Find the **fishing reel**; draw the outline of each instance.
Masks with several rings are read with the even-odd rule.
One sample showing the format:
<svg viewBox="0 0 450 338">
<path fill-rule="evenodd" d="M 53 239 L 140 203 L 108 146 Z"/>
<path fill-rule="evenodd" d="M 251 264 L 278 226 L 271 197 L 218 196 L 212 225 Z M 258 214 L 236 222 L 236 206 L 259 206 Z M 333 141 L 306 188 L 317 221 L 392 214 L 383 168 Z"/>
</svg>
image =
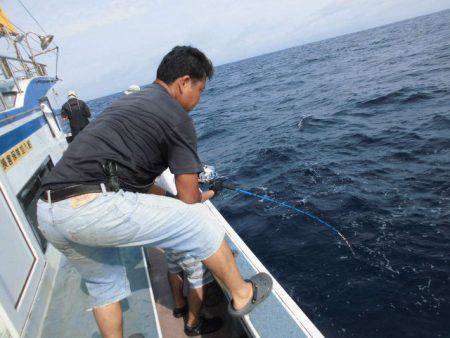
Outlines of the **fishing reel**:
<svg viewBox="0 0 450 338">
<path fill-rule="evenodd" d="M 205 184 L 209 184 L 213 182 L 214 180 L 218 178 L 218 175 L 214 167 L 209 165 L 204 165 L 203 168 L 203 172 L 199 174 L 199 182 Z"/>
<path fill-rule="evenodd" d="M 224 177 L 220 177 L 217 173 L 214 167 L 209 165 L 204 165 L 203 169 L 204 171 L 203 172 L 199 174 L 199 182 L 210 190 L 212 186 L 215 186 L 215 188 L 224 189 L 222 188 L 234 190 L 236 187 L 236 185 Z"/>
</svg>

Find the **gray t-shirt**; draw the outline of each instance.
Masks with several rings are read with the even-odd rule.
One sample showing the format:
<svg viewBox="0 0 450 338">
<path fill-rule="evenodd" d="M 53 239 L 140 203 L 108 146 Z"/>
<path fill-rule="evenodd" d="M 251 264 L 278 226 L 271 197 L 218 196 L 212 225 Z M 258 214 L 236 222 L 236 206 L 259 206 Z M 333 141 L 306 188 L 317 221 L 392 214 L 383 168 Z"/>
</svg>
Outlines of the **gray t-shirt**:
<svg viewBox="0 0 450 338">
<path fill-rule="evenodd" d="M 168 167 L 173 174 L 198 173 L 202 171 L 202 165 L 197 152 L 197 139 L 195 130 L 192 120 L 188 114 L 182 107 L 164 88 L 157 84 L 152 84 L 148 89 L 126 96 L 116 101 L 102 112 L 97 118 L 84 129 L 70 145 L 60 160 L 44 180 L 43 184 L 45 188 L 57 189 L 75 184 L 90 184 L 107 182 L 102 167 L 106 160 L 114 160 L 118 165 L 118 175 L 121 187 L 129 191 L 146 192 L 154 179 Z"/>
</svg>

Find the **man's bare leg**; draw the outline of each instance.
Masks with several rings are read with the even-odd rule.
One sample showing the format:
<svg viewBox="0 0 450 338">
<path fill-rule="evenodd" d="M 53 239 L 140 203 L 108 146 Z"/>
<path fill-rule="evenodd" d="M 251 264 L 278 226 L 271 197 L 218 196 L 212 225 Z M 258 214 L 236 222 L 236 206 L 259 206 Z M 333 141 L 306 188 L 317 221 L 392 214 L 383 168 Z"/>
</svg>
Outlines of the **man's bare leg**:
<svg viewBox="0 0 450 338">
<path fill-rule="evenodd" d="M 116 302 L 102 307 L 97 307 L 93 310 L 95 318 L 103 338 L 123 338 L 122 308 L 120 302 Z"/>
<path fill-rule="evenodd" d="M 188 297 L 188 317 L 186 323 L 188 326 L 193 327 L 198 324 L 201 310 L 204 296 L 204 286 L 198 288 L 189 288 Z"/>
<path fill-rule="evenodd" d="M 188 311 L 187 324 L 191 327 L 196 326 L 198 323 L 204 297 L 204 286 L 197 288 L 189 288 L 188 295 Z M 171 287 L 175 305 L 176 308 L 183 308 L 186 304 L 186 300 L 183 295 L 183 281 L 181 277 L 178 273 L 174 274 L 169 272 L 168 275 L 169 283 Z"/>
<path fill-rule="evenodd" d="M 172 293 L 175 305 L 175 308 L 182 308 L 186 305 L 186 301 L 183 295 L 183 280 L 180 275 L 179 273 L 172 273 L 168 272 L 168 278 Z"/>
<path fill-rule="evenodd" d="M 245 306 L 253 296 L 253 291 L 251 283 L 244 281 L 241 276 L 232 253 L 231 250 L 225 240 L 223 240 L 222 244 L 216 252 L 205 260 L 203 262 L 208 269 L 218 278 L 224 283 L 230 293 L 233 300 L 233 305 L 234 309 L 239 310 Z"/>
</svg>

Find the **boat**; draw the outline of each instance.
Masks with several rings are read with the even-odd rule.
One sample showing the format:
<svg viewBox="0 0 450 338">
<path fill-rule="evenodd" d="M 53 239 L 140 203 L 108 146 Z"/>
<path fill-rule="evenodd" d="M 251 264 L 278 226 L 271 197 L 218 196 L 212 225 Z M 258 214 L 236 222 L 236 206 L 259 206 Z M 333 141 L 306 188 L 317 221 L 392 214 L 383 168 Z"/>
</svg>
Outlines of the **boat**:
<svg viewBox="0 0 450 338">
<path fill-rule="evenodd" d="M 52 88 L 58 80 L 58 76 L 48 76 L 45 65 L 36 61 L 40 56 L 58 52 L 57 46 L 52 46 L 53 36 L 19 32 L 0 8 L 0 40 L 8 45 L 14 55 L 0 55 L 2 74 L 0 81 L 0 158 L 2 166 L 0 170 L 0 218 L 1 222 L 0 257 L 0 337 L 58 338 L 69 337 L 101 337 L 89 307 L 89 297 L 79 274 L 55 248 L 47 242 L 38 229 L 35 206 L 39 195 L 42 180 L 67 149 L 68 143 L 51 103 Z M 173 305 L 166 276 L 167 270 L 162 252 L 155 248 L 134 247 L 121 249 L 121 254 L 125 263 L 133 294 L 123 301 L 124 337 L 139 333 L 145 337 L 183 337 L 183 321 L 172 317 L 171 313 Z M 204 309 L 208 313 L 223 316 L 225 323 L 224 327 L 210 337 L 322 337 L 321 333 L 274 277 L 273 291 L 270 296 L 250 314 L 240 319 L 232 318 L 226 312 L 229 295 L 219 281 L 211 289 L 217 300 L 216 305 Z M 242 275 L 248 277 L 258 272 L 269 272 L 209 200 L 205 204 L 226 233 L 226 238 L 232 249 Z M 157 184 L 176 195 L 174 176 L 167 169 L 157 180 Z M 41 50 L 37 52 L 31 43 L 37 44 Z"/>
</svg>

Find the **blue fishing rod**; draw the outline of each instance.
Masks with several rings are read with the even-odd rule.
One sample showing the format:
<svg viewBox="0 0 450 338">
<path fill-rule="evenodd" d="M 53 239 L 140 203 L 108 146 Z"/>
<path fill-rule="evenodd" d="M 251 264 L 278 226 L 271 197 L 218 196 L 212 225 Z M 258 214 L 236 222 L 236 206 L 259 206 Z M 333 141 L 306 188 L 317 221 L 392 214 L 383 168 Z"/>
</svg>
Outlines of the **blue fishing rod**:
<svg viewBox="0 0 450 338">
<path fill-rule="evenodd" d="M 306 216 L 323 225 L 326 227 L 343 240 L 350 250 L 353 256 L 355 256 L 355 252 L 349 242 L 343 234 L 333 226 L 310 213 L 293 206 L 284 202 L 281 202 L 243 189 L 239 187 L 235 184 L 223 178 L 219 178 L 215 172 L 214 167 L 210 166 L 204 166 L 204 172 L 200 176 L 200 182 L 211 182 L 215 180 L 220 180 L 220 184 L 223 188 L 234 191 L 249 196 L 261 199 L 265 201 L 269 202 L 288 208 Z"/>
</svg>

